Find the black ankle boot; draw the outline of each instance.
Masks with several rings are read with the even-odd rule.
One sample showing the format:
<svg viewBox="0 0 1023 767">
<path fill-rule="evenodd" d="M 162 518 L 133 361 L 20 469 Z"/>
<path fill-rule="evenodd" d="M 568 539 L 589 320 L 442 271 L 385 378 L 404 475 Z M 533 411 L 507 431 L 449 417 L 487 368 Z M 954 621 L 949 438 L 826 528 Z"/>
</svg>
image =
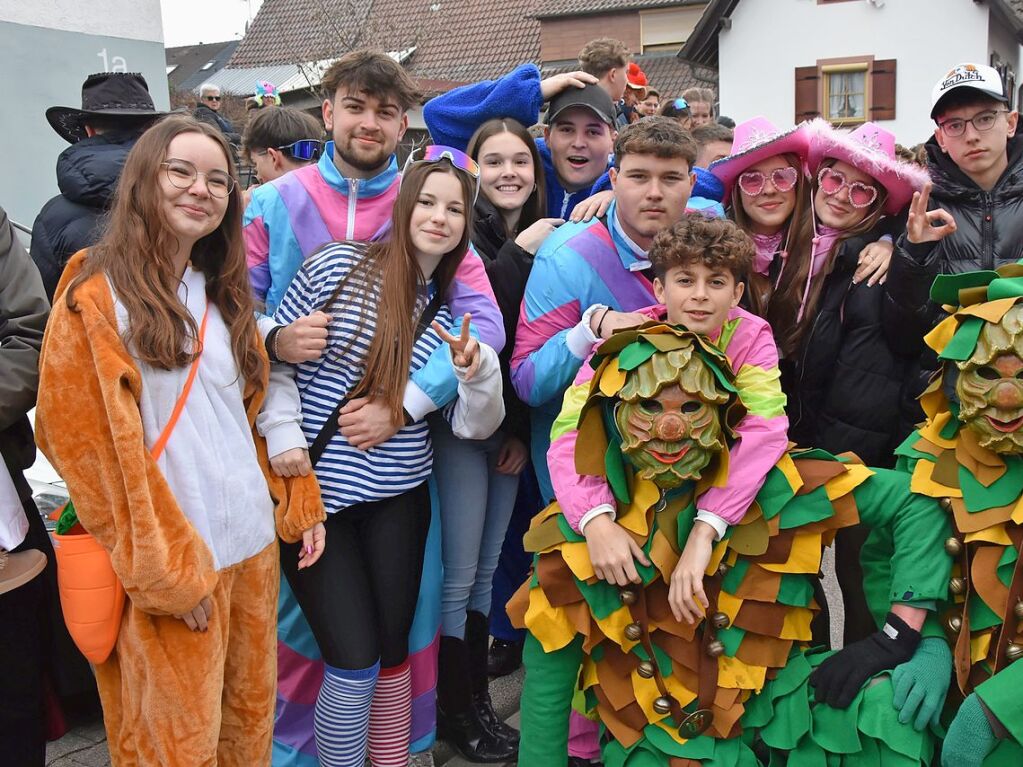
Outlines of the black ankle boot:
<svg viewBox="0 0 1023 767">
<path fill-rule="evenodd" d="M 452 637 L 441 636 L 439 662 L 437 728 L 438 737 L 447 741 L 467 760 L 474 763 L 500 763 L 514 760 L 517 755 L 517 745 L 492 733 L 480 722 L 473 704 L 472 688 L 468 671 L 469 663 L 467 646 L 463 640 Z"/>
<path fill-rule="evenodd" d="M 468 664 L 472 690 L 473 707 L 481 724 L 494 735 L 504 739 L 517 746 L 519 742 L 519 732 L 501 719 L 494 709 L 489 691 L 488 659 L 489 623 L 488 617 L 477 611 L 468 611 L 465 634 L 468 651 Z"/>
<path fill-rule="evenodd" d="M 488 672 L 490 677 L 497 678 L 511 674 L 522 665 L 523 642 L 519 641 L 509 641 L 495 638 L 489 650 L 488 665 Z"/>
</svg>

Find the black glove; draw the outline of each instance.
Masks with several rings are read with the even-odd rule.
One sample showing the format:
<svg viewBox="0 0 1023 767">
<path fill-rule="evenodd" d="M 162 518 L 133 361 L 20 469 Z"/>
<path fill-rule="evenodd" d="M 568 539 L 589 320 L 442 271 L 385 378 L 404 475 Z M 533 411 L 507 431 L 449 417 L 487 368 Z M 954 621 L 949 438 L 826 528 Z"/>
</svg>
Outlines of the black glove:
<svg viewBox="0 0 1023 767">
<path fill-rule="evenodd" d="M 893 669 L 911 658 L 921 640 L 921 634 L 889 611 L 883 629 L 860 641 L 853 644 L 834 654 L 819 665 L 810 676 L 809 681 L 815 688 L 816 702 L 823 702 L 835 708 L 844 709 L 850 705 L 867 679 L 882 671 Z"/>
</svg>

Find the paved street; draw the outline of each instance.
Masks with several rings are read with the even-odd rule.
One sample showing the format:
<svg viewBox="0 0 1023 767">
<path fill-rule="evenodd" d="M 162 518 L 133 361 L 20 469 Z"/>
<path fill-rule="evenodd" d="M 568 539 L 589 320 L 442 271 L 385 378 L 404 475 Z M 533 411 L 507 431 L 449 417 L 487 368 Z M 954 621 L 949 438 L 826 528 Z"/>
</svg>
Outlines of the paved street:
<svg viewBox="0 0 1023 767">
<path fill-rule="evenodd" d="M 61 739 L 49 744 L 47 751 L 47 767 L 106 767 L 110 764 L 102 723 L 95 721 L 75 728 Z M 517 728 L 519 703 L 522 686 L 523 673 L 521 669 L 514 674 L 494 681 L 490 687 L 496 709 L 503 718 Z M 840 597 L 834 577 L 833 555 L 830 549 L 825 552 L 823 567 L 825 591 L 832 609 L 832 643 L 837 647 L 841 641 L 843 622 Z M 446 744 L 440 743 L 434 748 L 434 765 L 449 767 L 467 767 L 470 763 L 454 754 Z"/>
</svg>

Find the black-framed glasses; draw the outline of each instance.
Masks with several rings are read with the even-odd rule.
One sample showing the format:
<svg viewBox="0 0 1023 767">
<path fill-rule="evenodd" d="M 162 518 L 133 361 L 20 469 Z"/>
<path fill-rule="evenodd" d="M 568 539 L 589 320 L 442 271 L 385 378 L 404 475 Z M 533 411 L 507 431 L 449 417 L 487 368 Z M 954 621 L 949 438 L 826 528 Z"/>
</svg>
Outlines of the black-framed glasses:
<svg viewBox="0 0 1023 767">
<path fill-rule="evenodd" d="M 211 101 L 221 101 L 223 97 L 219 96 L 213 96 L 209 95 L 204 97 L 204 100 Z"/>
<path fill-rule="evenodd" d="M 179 189 L 187 189 L 192 186 L 200 175 L 204 177 L 207 189 L 211 196 L 222 199 L 228 197 L 234 189 L 236 183 L 234 178 L 224 171 L 214 170 L 207 173 L 198 170 L 194 164 L 186 160 L 171 158 L 161 164 L 171 185 Z"/>
<path fill-rule="evenodd" d="M 938 127 L 949 137 L 958 137 L 964 134 L 968 123 L 973 125 L 977 132 L 985 132 L 991 130 L 994 126 L 1000 114 L 1008 114 L 1009 110 L 985 110 L 968 119 L 958 118 L 952 118 L 939 123 Z"/>
</svg>

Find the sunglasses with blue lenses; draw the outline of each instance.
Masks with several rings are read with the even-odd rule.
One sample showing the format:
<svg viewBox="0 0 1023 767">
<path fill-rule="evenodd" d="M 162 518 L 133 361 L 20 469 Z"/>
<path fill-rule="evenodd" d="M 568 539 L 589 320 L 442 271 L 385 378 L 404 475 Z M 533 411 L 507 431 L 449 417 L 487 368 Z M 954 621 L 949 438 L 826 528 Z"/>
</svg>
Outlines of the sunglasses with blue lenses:
<svg viewBox="0 0 1023 767">
<path fill-rule="evenodd" d="M 322 150 L 322 142 L 314 139 L 304 139 L 296 141 L 291 144 L 277 147 L 277 149 L 296 160 L 303 161 L 314 161 L 318 159 Z"/>
<path fill-rule="evenodd" d="M 475 182 L 475 188 L 474 203 L 479 194 L 480 176 L 480 168 L 476 161 L 463 152 L 450 146 L 440 145 L 431 145 L 414 150 L 410 153 L 403 170 L 407 170 L 414 165 L 424 163 L 434 163 L 446 161 L 455 168 L 469 175 Z"/>
</svg>

